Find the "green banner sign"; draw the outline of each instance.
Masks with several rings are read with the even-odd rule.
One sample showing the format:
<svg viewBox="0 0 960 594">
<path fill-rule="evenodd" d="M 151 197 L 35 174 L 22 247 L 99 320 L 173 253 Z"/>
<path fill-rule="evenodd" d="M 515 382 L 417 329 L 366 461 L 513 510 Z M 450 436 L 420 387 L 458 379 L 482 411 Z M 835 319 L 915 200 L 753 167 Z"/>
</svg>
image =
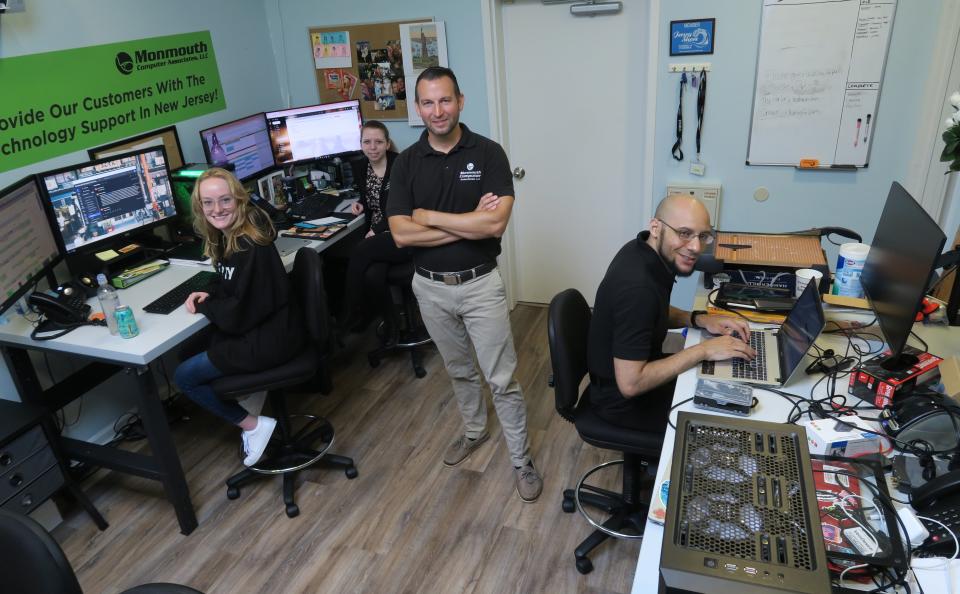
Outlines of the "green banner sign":
<svg viewBox="0 0 960 594">
<path fill-rule="evenodd" d="M 0 80 L 2 84 L 2 101 L 0 105 L 0 172 L 6 171 L 223 109 L 226 105 L 209 31 L 203 31 L 53 52 L 0 59 Z"/>
</svg>

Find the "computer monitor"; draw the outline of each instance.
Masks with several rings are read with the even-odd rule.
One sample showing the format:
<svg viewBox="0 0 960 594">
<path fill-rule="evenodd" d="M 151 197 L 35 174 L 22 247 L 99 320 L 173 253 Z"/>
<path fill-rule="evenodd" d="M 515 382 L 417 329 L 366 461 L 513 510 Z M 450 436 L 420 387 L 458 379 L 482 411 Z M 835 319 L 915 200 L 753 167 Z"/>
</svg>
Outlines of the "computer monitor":
<svg viewBox="0 0 960 594">
<path fill-rule="evenodd" d="M 166 223 L 176 215 L 164 148 L 157 146 L 39 174 L 40 184 L 51 206 L 61 249 L 65 255 L 104 249 L 107 243 L 123 236 L 153 228 Z"/>
<path fill-rule="evenodd" d="M 207 162 L 218 167 L 229 163 L 234 165 L 236 176 L 242 181 L 250 179 L 266 171 L 275 166 L 272 149 L 267 129 L 266 120 L 262 112 L 250 116 L 200 131 L 201 140 Z"/>
<path fill-rule="evenodd" d="M 274 158 L 277 165 L 285 165 L 332 157 L 361 150 L 360 140 L 362 120 L 360 110 L 359 99 L 320 105 L 267 112 L 266 116 Z"/>
<path fill-rule="evenodd" d="M 5 311 L 30 289 L 61 260 L 61 253 L 50 224 L 36 177 L 30 176 L 0 191 L 0 313 Z"/>
<path fill-rule="evenodd" d="M 916 357 L 902 353 L 907 341 L 936 263 L 943 249 L 946 237 L 939 226 L 899 183 L 893 182 L 861 275 L 861 282 L 887 344 L 892 353 L 882 364 L 887 369 L 909 368 L 916 363 Z"/>
</svg>

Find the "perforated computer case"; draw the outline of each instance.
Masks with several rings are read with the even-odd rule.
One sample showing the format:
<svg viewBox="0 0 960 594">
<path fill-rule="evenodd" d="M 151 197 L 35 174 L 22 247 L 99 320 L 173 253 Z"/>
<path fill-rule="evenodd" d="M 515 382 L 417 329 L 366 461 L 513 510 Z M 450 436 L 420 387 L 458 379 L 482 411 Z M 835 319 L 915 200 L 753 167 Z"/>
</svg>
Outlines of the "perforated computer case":
<svg viewBox="0 0 960 594">
<path fill-rule="evenodd" d="M 804 428 L 798 426 L 729 418 L 723 416 L 679 412 L 660 565 L 661 592 L 697 592 L 715 594 L 756 594 L 773 592 L 815 594 L 832 592 L 818 512 L 814 482 Z"/>
</svg>

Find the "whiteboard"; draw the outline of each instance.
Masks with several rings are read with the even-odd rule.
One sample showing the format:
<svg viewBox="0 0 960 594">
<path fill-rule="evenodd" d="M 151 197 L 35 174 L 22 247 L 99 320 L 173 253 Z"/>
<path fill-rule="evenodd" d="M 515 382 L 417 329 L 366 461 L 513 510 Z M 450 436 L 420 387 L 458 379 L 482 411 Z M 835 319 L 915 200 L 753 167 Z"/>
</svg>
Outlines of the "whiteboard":
<svg viewBox="0 0 960 594">
<path fill-rule="evenodd" d="M 870 148 L 877 123 L 877 108 L 896 7 L 896 0 L 764 0 L 749 142 L 746 165 L 775 165 L 838 168 L 866 167 L 868 163 Z"/>
</svg>

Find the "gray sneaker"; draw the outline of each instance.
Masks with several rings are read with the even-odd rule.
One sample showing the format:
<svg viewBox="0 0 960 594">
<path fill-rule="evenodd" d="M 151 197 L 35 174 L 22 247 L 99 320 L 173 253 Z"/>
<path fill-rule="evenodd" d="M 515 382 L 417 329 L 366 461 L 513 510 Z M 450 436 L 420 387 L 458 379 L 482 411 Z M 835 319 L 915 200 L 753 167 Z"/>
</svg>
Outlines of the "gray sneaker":
<svg viewBox="0 0 960 594">
<path fill-rule="evenodd" d="M 524 502 L 535 502 L 541 493 L 543 488 L 543 482 L 540 475 L 531 462 L 520 468 L 515 468 L 517 490 L 520 497 Z"/>
<path fill-rule="evenodd" d="M 467 439 L 466 435 L 462 435 L 449 445 L 444 454 L 443 460 L 445 465 L 450 466 L 456 466 L 470 455 L 476 449 L 489 438 L 489 433 L 485 431 L 475 439 Z"/>
</svg>

